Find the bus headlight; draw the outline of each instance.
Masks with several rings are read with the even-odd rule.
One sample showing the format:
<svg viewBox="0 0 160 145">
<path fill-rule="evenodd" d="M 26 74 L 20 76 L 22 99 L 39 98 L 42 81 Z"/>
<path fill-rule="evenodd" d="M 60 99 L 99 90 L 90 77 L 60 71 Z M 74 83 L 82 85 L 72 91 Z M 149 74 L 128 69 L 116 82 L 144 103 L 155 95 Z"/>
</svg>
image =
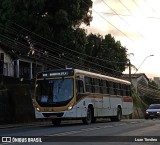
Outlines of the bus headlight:
<svg viewBox="0 0 160 145">
<path fill-rule="evenodd" d="M 68 110 L 71 110 L 73 107 L 73 103 L 68 106 Z"/>
<path fill-rule="evenodd" d="M 38 111 L 40 111 L 40 108 L 38 107 L 36 107 L 36 111 L 40 112 Z"/>
</svg>

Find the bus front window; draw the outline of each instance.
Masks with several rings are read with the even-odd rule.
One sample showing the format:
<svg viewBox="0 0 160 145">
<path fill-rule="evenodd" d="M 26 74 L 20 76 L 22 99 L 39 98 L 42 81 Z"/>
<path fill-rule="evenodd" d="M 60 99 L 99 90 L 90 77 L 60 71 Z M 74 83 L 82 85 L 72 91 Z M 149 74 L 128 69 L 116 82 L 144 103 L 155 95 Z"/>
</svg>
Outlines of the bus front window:
<svg viewBox="0 0 160 145">
<path fill-rule="evenodd" d="M 63 102 L 69 100 L 73 97 L 73 79 L 56 79 L 52 80 L 38 80 L 36 86 L 36 98 L 37 96 L 36 100 L 40 103 L 45 103 L 52 104 L 60 102 Z"/>
</svg>

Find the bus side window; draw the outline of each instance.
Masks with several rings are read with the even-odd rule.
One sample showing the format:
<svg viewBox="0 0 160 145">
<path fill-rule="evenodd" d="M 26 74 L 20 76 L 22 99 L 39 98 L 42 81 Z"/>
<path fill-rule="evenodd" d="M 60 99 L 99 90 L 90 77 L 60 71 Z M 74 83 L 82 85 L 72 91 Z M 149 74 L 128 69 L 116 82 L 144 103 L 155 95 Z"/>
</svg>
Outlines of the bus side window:
<svg viewBox="0 0 160 145">
<path fill-rule="evenodd" d="M 77 80 L 77 93 L 84 93 L 84 85 L 82 80 Z"/>
<path fill-rule="evenodd" d="M 104 94 L 103 93 L 103 83 L 101 79 L 99 79 L 99 81 L 100 93 Z"/>
<path fill-rule="evenodd" d="M 126 85 L 126 96 L 130 96 L 131 95 L 130 90 L 130 86 L 128 85 Z"/>
<path fill-rule="evenodd" d="M 100 93 L 100 80 L 95 78 L 95 93 Z"/>
<path fill-rule="evenodd" d="M 92 91 L 92 93 L 95 93 L 95 78 L 91 78 Z"/>
<path fill-rule="evenodd" d="M 117 95 L 117 83 L 113 82 L 113 85 L 114 95 Z"/>
<path fill-rule="evenodd" d="M 121 95 L 121 84 L 119 83 L 117 83 L 117 94 L 120 95 Z"/>
<path fill-rule="evenodd" d="M 85 77 L 85 86 L 86 90 L 84 91 L 88 92 L 92 92 L 92 91 L 91 78 L 87 77 Z"/>
<path fill-rule="evenodd" d="M 120 95 L 123 96 L 123 84 L 120 84 Z"/>
<path fill-rule="evenodd" d="M 109 82 L 109 91 L 111 95 L 114 95 L 114 89 L 113 82 Z"/>
<path fill-rule="evenodd" d="M 128 86 L 129 90 L 129 96 L 131 96 L 131 86 Z"/>
<path fill-rule="evenodd" d="M 126 85 L 124 83 L 123 88 L 123 95 L 126 96 L 128 95 L 125 93 L 127 93 L 126 89 Z"/>
<path fill-rule="evenodd" d="M 106 83 L 106 81 L 104 80 L 102 80 L 102 88 L 103 94 L 107 94 Z"/>
<path fill-rule="evenodd" d="M 106 93 L 109 94 L 110 94 L 110 90 L 109 83 L 110 82 L 106 81 Z"/>
</svg>

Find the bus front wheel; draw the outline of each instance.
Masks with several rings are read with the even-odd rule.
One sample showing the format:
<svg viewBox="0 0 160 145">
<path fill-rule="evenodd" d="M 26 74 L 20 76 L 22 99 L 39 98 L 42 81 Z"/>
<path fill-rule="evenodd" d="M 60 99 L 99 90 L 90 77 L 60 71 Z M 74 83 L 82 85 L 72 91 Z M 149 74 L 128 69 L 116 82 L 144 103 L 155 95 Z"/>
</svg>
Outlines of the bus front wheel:
<svg viewBox="0 0 160 145">
<path fill-rule="evenodd" d="M 91 108 L 88 108 L 87 110 L 87 114 L 85 118 L 82 119 L 83 123 L 86 124 L 91 124 L 92 120 L 92 116 L 93 118 L 92 113 L 92 112 Z"/>
</svg>

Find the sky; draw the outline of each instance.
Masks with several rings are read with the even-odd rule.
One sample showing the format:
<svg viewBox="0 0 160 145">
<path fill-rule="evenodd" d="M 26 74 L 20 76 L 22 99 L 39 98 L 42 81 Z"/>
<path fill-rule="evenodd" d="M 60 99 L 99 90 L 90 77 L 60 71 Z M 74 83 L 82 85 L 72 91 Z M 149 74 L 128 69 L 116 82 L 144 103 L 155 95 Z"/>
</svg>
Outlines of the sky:
<svg viewBox="0 0 160 145">
<path fill-rule="evenodd" d="M 89 27 L 87 27 L 87 32 L 90 33 L 99 34 L 103 35 L 110 34 L 114 37 L 116 41 L 120 41 L 122 45 L 127 48 L 127 54 L 133 53 L 135 55 L 127 55 L 133 65 L 140 69 L 136 73 L 144 73 L 149 77 L 157 76 L 160 77 L 160 0 L 92 0 L 93 4 L 92 11 L 93 19 Z M 135 73 L 135 71 L 136 70 L 132 70 L 132 73 Z M 153 54 L 155 56 L 149 56 Z M 126 70 L 126 74 L 127 72 L 129 70 Z"/>
</svg>

